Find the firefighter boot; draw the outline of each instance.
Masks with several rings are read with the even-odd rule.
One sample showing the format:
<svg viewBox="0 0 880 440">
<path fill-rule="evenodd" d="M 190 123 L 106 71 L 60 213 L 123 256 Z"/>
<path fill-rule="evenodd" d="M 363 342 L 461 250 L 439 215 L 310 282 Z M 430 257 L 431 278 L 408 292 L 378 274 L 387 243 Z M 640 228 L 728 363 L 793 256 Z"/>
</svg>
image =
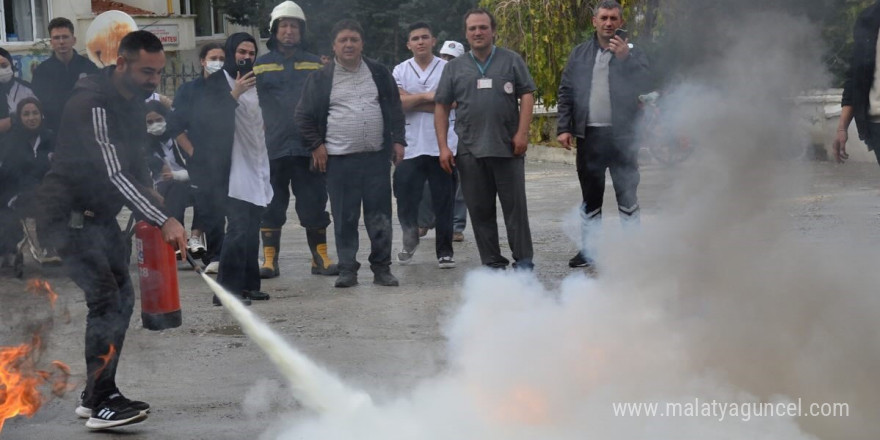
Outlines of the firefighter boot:
<svg viewBox="0 0 880 440">
<path fill-rule="evenodd" d="M 312 254 L 311 271 L 312 274 L 334 276 L 339 274 L 339 270 L 336 264 L 335 265 L 327 254 L 326 229 L 307 229 L 307 239 L 310 250 Z"/>
<path fill-rule="evenodd" d="M 278 255 L 280 244 L 280 237 L 281 229 L 260 228 L 260 233 L 263 245 L 264 260 L 263 264 L 260 268 L 260 277 L 264 279 L 278 277 L 280 274 L 278 263 Z"/>
</svg>

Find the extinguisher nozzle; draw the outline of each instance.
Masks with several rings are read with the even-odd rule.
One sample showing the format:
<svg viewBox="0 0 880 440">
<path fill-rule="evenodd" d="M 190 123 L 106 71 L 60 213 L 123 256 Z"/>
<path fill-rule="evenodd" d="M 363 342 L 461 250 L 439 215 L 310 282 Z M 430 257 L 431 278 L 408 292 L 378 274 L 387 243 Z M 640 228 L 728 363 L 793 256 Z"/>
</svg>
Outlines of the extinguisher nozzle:
<svg viewBox="0 0 880 440">
<path fill-rule="evenodd" d="M 187 262 L 192 266 L 193 270 L 199 274 L 203 274 L 203 269 L 193 257 L 189 251 L 185 251 L 185 254 Z"/>
</svg>

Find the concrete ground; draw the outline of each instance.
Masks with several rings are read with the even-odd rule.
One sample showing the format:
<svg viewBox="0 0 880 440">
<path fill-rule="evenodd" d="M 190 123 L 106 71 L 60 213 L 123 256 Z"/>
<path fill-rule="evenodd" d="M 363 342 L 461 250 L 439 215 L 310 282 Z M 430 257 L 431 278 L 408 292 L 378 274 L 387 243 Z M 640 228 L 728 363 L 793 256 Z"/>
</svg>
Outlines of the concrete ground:
<svg viewBox="0 0 880 440">
<path fill-rule="evenodd" d="M 178 272 L 184 323 L 180 328 L 158 332 L 142 329 L 137 303 L 118 375 L 118 383 L 128 397 L 149 401 L 154 407 L 148 421 L 113 433 L 90 433 L 73 413 L 81 385 L 63 397 L 50 399 L 34 417 L 9 419 L 0 435 L 1 439 L 210 439 L 255 438 L 282 415 L 304 416 L 286 390 L 286 384 L 266 357 L 222 308 L 212 306 L 209 288 L 190 270 Z M 455 244 L 457 269 L 438 270 L 433 254 L 433 231 L 423 242 L 412 265 L 391 267 L 401 282 L 401 288 L 373 287 L 368 266 L 360 271 L 361 286 L 345 290 L 333 288 L 334 277 L 310 276 L 305 234 L 294 219 L 285 226 L 281 254 L 282 277 L 264 281 L 262 289 L 273 296 L 269 302 L 255 302 L 251 309 L 302 351 L 352 384 L 373 394 L 377 400 L 405 389 L 445 368 L 445 341 L 440 328 L 456 307 L 464 275 L 479 264 L 471 229 L 465 230 L 466 242 Z M 546 286 L 555 286 L 572 271 L 566 264 L 576 249 L 563 230 L 566 217 L 581 199 L 573 165 L 532 161 L 527 165 L 527 184 L 538 277 Z M 795 226 L 819 241 L 832 238 L 836 216 L 843 205 L 850 217 L 864 217 L 868 223 L 878 217 L 880 173 L 875 163 L 851 163 L 843 167 L 825 162 L 809 163 L 809 196 L 797 200 L 790 208 Z M 25 277 L 46 277 L 61 295 L 53 326 L 48 332 L 41 364 L 57 359 L 70 364 L 74 380 L 82 384 L 85 369 L 82 357 L 86 308 L 82 292 L 67 280 L 60 269 L 40 269 L 30 262 Z M 10 278 L 10 270 L 3 269 L 0 279 L 0 345 L 7 346 L 26 341 L 33 324 L 50 315 L 45 300 L 26 294 L 24 282 Z M 640 195 L 644 223 L 663 213 L 657 199 L 672 186 L 680 169 L 647 164 L 643 167 Z M 359 259 L 364 263 L 369 247 L 362 226 Z M 865 240 L 880 244 L 880 227 Z M 395 253 L 399 245 L 399 225 L 395 219 Z M 612 189 L 608 184 L 606 202 L 614 205 Z"/>
</svg>

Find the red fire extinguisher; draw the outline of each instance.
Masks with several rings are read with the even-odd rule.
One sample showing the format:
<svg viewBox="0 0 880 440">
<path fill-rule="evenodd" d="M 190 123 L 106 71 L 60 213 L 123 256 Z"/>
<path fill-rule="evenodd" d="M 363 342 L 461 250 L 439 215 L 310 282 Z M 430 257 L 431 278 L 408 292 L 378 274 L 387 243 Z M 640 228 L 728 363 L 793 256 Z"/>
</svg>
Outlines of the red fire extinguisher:
<svg viewBox="0 0 880 440">
<path fill-rule="evenodd" d="M 181 326 L 182 318 L 180 307 L 176 257 L 173 248 L 163 240 L 161 230 L 140 220 L 135 227 L 135 236 L 142 307 L 142 321 L 145 328 L 152 330 L 161 330 Z"/>
</svg>

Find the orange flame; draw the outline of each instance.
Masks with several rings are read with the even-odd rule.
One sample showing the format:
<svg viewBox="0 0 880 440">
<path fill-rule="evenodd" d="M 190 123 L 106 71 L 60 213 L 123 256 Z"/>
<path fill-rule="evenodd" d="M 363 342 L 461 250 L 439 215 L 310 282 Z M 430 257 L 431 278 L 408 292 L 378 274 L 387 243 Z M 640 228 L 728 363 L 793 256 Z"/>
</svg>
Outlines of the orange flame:
<svg viewBox="0 0 880 440">
<path fill-rule="evenodd" d="M 62 394 L 68 390 L 67 380 L 71 372 L 67 365 L 57 361 L 52 364 L 60 373 L 52 373 L 36 369 L 41 341 L 39 335 L 35 335 L 32 344 L 23 344 L 13 347 L 0 347 L 0 433 L 6 420 L 19 415 L 30 417 L 38 410 L 43 402 L 43 398 L 38 387 L 51 381 L 53 392 Z"/>
<path fill-rule="evenodd" d="M 40 279 L 29 279 L 27 285 L 26 290 L 35 295 L 46 295 L 48 298 L 53 309 L 58 298 L 58 294 L 52 288 L 48 281 Z"/>
<path fill-rule="evenodd" d="M 101 374 L 107 366 L 112 359 L 116 356 L 116 350 L 114 344 L 110 344 L 108 352 L 105 354 L 98 357 L 103 360 L 103 365 L 94 373 L 94 377 L 97 379 Z"/>
</svg>

